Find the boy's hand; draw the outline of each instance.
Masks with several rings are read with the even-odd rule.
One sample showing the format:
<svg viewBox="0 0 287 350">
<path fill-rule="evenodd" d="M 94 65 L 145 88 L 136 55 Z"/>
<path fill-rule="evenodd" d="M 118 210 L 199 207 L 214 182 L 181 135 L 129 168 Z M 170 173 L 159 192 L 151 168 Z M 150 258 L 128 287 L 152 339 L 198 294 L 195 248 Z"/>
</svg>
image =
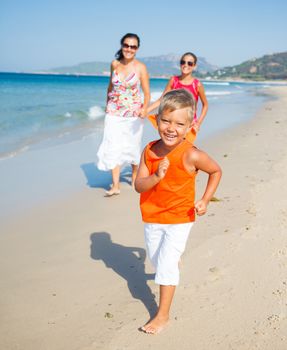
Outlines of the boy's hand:
<svg viewBox="0 0 287 350">
<path fill-rule="evenodd" d="M 156 175 L 161 179 L 165 177 L 163 176 L 165 176 L 170 163 L 167 157 L 163 157 L 165 158 L 159 162 L 158 168 L 156 172 Z"/>
<path fill-rule="evenodd" d="M 207 209 L 207 204 L 204 200 L 200 200 L 196 202 L 194 206 L 195 208 L 196 214 L 199 216 L 204 215 L 206 213 Z"/>
<path fill-rule="evenodd" d="M 198 122 L 194 120 L 193 120 L 191 125 L 192 129 L 194 129 L 197 134 L 200 128 L 200 126 Z"/>
<path fill-rule="evenodd" d="M 138 116 L 143 119 L 146 117 L 147 113 L 147 109 L 142 107 L 139 112 L 139 115 Z"/>
</svg>

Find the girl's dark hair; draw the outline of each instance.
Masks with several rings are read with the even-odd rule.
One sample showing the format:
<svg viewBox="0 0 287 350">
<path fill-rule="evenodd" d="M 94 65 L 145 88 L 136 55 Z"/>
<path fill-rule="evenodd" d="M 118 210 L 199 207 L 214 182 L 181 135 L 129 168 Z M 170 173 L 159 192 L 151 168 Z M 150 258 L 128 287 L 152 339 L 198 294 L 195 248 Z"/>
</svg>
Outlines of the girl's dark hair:
<svg viewBox="0 0 287 350">
<path fill-rule="evenodd" d="M 185 56 L 190 55 L 194 58 L 194 64 L 198 63 L 197 62 L 197 57 L 194 53 L 190 52 L 187 52 L 182 55 L 180 60 L 183 60 Z"/>
<path fill-rule="evenodd" d="M 128 33 L 126 34 L 121 38 L 120 42 L 121 46 L 123 45 L 125 40 L 128 38 L 132 38 L 136 39 L 138 43 L 138 47 L 140 47 L 140 39 L 138 35 L 133 33 Z M 120 50 L 119 49 L 115 55 L 115 57 L 117 60 L 121 60 L 124 57 L 122 51 L 122 47 Z"/>
</svg>

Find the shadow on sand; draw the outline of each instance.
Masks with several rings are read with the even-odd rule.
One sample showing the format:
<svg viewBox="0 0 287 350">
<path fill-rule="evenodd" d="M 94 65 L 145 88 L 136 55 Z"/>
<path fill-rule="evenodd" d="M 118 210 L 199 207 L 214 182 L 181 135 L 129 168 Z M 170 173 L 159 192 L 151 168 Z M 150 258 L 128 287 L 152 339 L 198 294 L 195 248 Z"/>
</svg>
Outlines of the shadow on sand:
<svg viewBox="0 0 287 350">
<path fill-rule="evenodd" d="M 81 165 L 81 168 L 84 174 L 87 181 L 87 186 L 94 188 L 100 188 L 109 189 L 112 182 L 111 172 L 109 171 L 102 171 L 97 168 L 95 164 L 96 163 L 86 163 Z M 121 170 L 120 181 L 120 182 L 124 182 L 130 184 L 131 184 L 131 169 L 128 167 L 126 167 Z"/>
<path fill-rule="evenodd" d="M 145 263 L 146 253 L 144 249 L 136 247 L 128 247 L 112 242 L 110 234 L 105 232 L 96 232 L 91 234 L 90 239 L 91 239 L 90 254 L 91 258 L 95 260 L 101 260 L 105 263 L 106 267 L 113 269 L 118 274 L 127 281 L 128 288 L 133 298 L 140 300 L 144 304 L 150 315 L 150 318 L 154 316 L 157 310 L 157 305 L 155 301 L 155 297 L 151 290 L 147 284 L 147 280 L 154 279 L 154 274 L 145 274 Z"/>
</svg>

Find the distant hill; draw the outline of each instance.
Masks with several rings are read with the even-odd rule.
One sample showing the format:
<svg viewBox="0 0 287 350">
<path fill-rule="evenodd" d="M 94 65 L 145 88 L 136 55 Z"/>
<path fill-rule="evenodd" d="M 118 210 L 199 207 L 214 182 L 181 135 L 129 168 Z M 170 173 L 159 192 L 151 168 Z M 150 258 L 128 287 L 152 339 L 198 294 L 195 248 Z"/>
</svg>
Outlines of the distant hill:
<svg viewBox="0 0 287 350">
<path fill-rule="evenodd" d="M 213 78 L 223 79 L 234 78 L 246 79 L 257 80 L 282 79 L 287 79 L 287 52 L 281 52 L 283 53 L 278 53 L 266 55 L 260 58 L 255 58 L 244 62 L 238 65 L 230 67 L 226 67 L 214 71 L 209 73 L 208 75 Z"/>
<path fill-rule="evenodd" d="M 151 57 L 139 58 L 139 60 L 145 63 L 151 77 L 168 77 L 171 75 L 179 73 L 179 65 L 180 55 L 173 54 L 164 55 Z M 73 66 L 61 67 L 53 68 L 45 72 L 55 73 L 68 74 L 82 74 L 105 75 L 109 75 L 110 71 L 110 62 L 105 62 L 96 61 L 92 62 L 80 63 Z M 212 72 L 219 68 L 207 62 L 205 58 L 198 57 L 197 70 L 197 76 L 202 76 L 208 72 Z"/>
<path fill-rule="evenodd" d="M 147 57 L 139 59 L 145 63 L 149 72 L 150 76 L 170 76 L 179 73 L 180 69 L 179 62 L 182 55 L 171 54 L 167 55 L 164 55 L 152 57 Z M 218 67 L 207 62 L 205 58 L 201 57 L 198 57 L 196 76 L 200 76 L 205 74 L 208 72 L 212 72 L 219 68 Z"/>
</svg>

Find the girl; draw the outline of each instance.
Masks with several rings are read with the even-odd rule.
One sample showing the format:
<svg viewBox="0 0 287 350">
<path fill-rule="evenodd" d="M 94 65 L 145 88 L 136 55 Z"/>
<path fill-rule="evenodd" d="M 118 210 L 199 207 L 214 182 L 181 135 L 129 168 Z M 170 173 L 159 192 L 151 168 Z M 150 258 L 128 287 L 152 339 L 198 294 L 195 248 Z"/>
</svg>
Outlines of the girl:
<svg viewBox="0 0 287 350">
<path fill-rule="evenodd" d="M 161 97 L 156 101 L 149 106 L 147 110 L 148 113 L 157 108 L 160 104 L 162 97 L 168 92 L 175 89 L 179 89 L 183 88 L 189 91 L 193 96 L 195 100 L 197 106 L 198 99 L 200 99 L 202 106 L 201 113 L 198 118 L 195 111 L 195 113 L 192 125 L 192 131 L 195 131 L 194 135 L 189 134 L 187 138 L 191 141 L 195 139 L 195 135 L 199 130 L 201 125 L 206 115 L 208 108 L 208 104 L 203 86 L 198 79 L 195 78 L 191 75 L 196 67 L 197 59 L 196 55 L 190 52 L 186 52 L 188 53 L 183 54 L 180 60 L 181 75 L 171 77 Z M 150 115 L 149 119 L 157 129 L 156 119 L 156 115 Z"/>
<path fill-rule="evenodd" d="M 143 119 L 147 112 L 147 108 L 150 99 L 149 84 L 149 79 L 146 66 L 135 58 L 138 49 L 140 45 L 140 39 L 136 34 L 128 33 L 121 38 L 121 48 L 115 55 L 116 59 L 111 64 L 111 73 L 110 80 L 107 92 L 107 102 L 103 140 L 97 154 L 98 160 L 97 165 L 100 170 L 112 170 L 112 184 L 110 190 L 106 192 L 106 196 L 118 195 L 120 192 L 119 182 L 120 178 L 120 166 L 127 164 L 131 164 L 132 168 L 132 186 L 134 183 L 140 158 L 142 133 L 143 131 Z M 140 88 L 142 88 L 144 97 L 143 104 L 141 101 Z"/>
</svg>

